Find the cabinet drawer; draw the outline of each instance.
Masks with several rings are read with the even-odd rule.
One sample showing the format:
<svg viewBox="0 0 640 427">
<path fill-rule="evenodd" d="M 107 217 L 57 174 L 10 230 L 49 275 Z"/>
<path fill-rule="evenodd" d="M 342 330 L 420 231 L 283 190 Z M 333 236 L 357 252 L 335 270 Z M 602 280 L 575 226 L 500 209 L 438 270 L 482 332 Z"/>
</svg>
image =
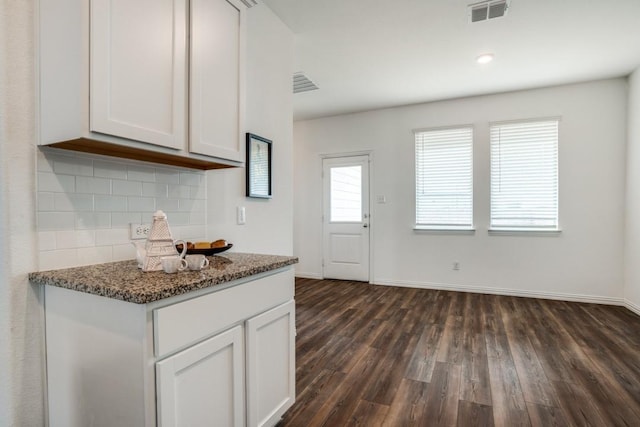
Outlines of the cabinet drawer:
<svg viewBox="0 0 640 427">
<path fill-rule="evenodd" d="M 182 349 L 216 333 L 276 306 L 292 299 L 294 294 L 294 272 L 292 268 L 288 270 L 189 300 L 153 310 L 154 330 L 154 352 L 157 359 L 177 350 Z"/>
</svg>

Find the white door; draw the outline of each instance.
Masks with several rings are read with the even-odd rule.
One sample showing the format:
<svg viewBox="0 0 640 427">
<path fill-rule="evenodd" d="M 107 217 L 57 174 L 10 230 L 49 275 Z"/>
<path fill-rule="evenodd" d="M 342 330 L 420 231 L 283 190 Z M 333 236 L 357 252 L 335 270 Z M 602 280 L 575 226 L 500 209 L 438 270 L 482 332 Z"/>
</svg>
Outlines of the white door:
<svg viewBox="0 0 640 427">
<path fill-rule="evenodd" d="M 245 425 L 244 412 L 244 371 L 243 330 L 242 326 L 238 326 L 193 346 L 175 355 L 156 363 L 157 410 L 159 427 L 187 426 L 191 427 L 206 426 L 230 426 L 241 427 Z"/>
<path fill-rule="evenodd" d="M 369 218 L 369 155 L 355 156 L 323 159 L 323 210 L 323 274 L 324 278 L 364 281 L 369 282 Z"/>
<path fill-rule="evenodd" d="M 292 406 L 295 400 L 295 304 L 292 300 L 253 318 L 246 322 L 247 346 L 247 405 L 248 427 L 272 426 L 276 424 L 288 408 Z"/>
<path fill-rule="evenodd" d="M 90 102 L 91 131 L 103 133 L 173 148 L 185 148 L 186 136 L 187 82 L 186 78 L 187 10 L 186 0 L 171 0 L 160 2 L 156 0 L 116 1 L 102 0 L 92 0 L 90 30 L 91 55 Z"/>
<path fill-rule="evenodd" d="M 243 105 L 242 100 L 242 88 L 244 14 L 245 7 L 237 0 L 191 0 L 190 101 L 190 152 L 243 162 L 243 147 L 245 142 L 241 134 Z"/>
</svg>

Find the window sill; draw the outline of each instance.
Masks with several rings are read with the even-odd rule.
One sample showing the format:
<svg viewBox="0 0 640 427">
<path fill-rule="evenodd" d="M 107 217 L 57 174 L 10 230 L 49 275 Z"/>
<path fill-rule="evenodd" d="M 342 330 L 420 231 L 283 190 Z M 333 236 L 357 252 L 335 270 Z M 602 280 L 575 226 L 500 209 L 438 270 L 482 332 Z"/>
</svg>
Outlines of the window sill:
<svg viewBox="0 0 640 427">
<path fill-rule="evenodd" d="M 488 234 L 498 236 L 541 236 L 556 237 L 562 234 L 562 229 L 551 229 L 547 230 L 543 229 L 537 229 L 515 228 L 501 228 L 497 229 L 488 229 Z"/>
<path fill-rule="evenodd" d="M 422 234 L 443 234 L 466 235 L 475 235 L 475 228 L 459 227 L 434 227 L 418 226 L 414 226 L 413 231 Z"/>
</svg>

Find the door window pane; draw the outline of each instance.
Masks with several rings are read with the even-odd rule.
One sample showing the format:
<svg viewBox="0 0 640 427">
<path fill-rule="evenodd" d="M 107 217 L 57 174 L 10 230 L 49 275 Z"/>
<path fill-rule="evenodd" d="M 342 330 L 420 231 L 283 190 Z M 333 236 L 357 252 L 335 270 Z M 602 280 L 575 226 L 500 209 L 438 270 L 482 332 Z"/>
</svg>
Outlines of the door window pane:
<svg viewBox="0 0 640 427">
<path fill-rule="evenodd" d="M 330 222 L 362 222 L 362 167 L 358 165 L 356 166 L 334 167 L 330 168 Z"/>
</svg>

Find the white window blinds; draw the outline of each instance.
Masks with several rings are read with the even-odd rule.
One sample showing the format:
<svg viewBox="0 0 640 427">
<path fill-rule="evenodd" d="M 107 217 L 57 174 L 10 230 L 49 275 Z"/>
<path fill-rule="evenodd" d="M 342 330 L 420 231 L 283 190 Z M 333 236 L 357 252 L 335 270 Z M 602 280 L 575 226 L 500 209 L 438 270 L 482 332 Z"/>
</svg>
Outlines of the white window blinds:
<svg viewBox="0 0 640 427">
<path fill-rule="evenodd" d="M 471 229 L 473 218 L 473 131 L 472 127 L 415 131 L 416 187 L 416 228 L 451 229 Z"/>
<path fill-rule="evenodd" d="M 495 124 L 490 125 L 491 165 L 491 229 L 529 229 L 534 230 L 547 229 L 558 230 L 558 120 Z"/>
</svg>

